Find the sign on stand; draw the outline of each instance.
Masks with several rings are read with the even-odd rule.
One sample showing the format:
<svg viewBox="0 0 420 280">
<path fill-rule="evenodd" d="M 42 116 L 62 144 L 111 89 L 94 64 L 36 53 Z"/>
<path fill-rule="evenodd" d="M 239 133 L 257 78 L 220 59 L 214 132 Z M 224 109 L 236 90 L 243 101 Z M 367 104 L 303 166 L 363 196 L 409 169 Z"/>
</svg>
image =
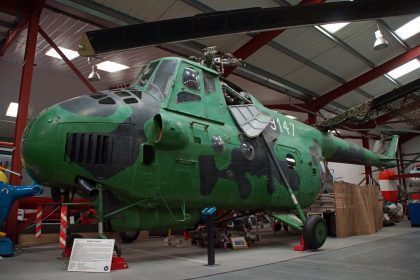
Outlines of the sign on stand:
<svg viewBox="0 0 420 280">
<path fill-rule="evenodd" d="M 115 239 L 79 239 L 75 238 L 73 245 L 71 255 L 68 267 L 68 271 L 91 272 L 109 272 L 111 269 L 111 265 L 114 247 Z"/>
</svg>

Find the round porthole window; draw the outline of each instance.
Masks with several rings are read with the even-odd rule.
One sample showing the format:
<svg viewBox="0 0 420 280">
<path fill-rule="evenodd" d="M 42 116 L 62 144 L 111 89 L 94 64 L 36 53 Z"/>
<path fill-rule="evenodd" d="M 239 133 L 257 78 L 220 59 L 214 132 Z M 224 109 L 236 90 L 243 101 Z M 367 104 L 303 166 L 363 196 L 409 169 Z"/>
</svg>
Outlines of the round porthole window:
<svg viewBox="0 0 420 280">
<path fill-rule="evenodd" d="M 221 136 L 216 135 L 212 137 L 212 146 L 215 151 L 222 154 L 225 150 L 225 144 Z"/>
<path fill-rule="evenodd" d="M 255 156 L 255 150 L 252 144 L 251 144 L 247 142 L 243 142 L 241 145 L 241 151 L 244 157 L 249 160 L 253 160 Z"/>
<path fill-rule="evenodd" d="M 296 161 L 294 157 L 292 156 L 294 155 L 288 154 L 286 156 L 286 161 L 287 165 L 290 169 L 294 169 L 296 165 Z"/>
</svg>

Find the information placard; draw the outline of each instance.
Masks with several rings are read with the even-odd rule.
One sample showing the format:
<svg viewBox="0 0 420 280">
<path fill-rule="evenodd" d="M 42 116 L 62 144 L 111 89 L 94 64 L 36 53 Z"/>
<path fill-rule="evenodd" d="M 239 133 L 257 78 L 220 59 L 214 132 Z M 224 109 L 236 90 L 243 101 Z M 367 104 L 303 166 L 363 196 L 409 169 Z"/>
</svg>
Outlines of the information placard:
<svg viewBox="0 0 420 280">
<path fill-rule="evenodd" d="M 79 239 L 75 238 L 73 244 L 72 251 L 68 267 L 68 271 L 91 272 L 109 272 L 111 269 L 111 263 L 113 254 L 115 239 Z"/>
</svg>

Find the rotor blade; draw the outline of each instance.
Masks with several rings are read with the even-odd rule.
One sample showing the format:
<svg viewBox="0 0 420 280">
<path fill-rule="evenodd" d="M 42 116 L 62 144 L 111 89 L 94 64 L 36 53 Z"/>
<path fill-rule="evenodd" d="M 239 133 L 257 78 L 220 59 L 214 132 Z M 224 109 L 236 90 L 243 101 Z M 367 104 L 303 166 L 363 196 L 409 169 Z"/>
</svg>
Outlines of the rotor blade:
<svg viewBox="0 0 420 280">
<path fill-rule="evenodd" d="M 125 26 L 87 32 L 82 37 L 79 50 L 79 54 L 83 56 L 92 56 L 103 53 L 173 42 L 183 41 L 206 37 L 277 29 L 281 28 L 323 24 L 341 21 L 357 21 L 392 16 L 413 14 L 420 10 L 420 1 L 414 0 L 397 1 L 393 0 L 364 0 L 362 1 L 348 1 L 269 8 L 253 8 L 198 14 L 193 16 Z"/>
</svg>

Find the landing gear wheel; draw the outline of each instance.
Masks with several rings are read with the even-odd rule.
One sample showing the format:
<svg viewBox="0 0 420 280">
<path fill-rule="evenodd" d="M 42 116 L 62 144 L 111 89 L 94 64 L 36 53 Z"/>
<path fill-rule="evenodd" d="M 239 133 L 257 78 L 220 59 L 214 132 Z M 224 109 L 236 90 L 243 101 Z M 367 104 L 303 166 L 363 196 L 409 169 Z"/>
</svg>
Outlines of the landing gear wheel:
<svg viewBox="0 0 420 280">
<path fill-rule="evenodd" d="M 121 232 L 119 233 L 120 237 L 124 244 L 125 243 L 131 243 L 137 239 L 140 233 L 140 231 L 129 231 L 125 232 Z"/>
<path fill-rule="evenodd" d="M 303 236 L 305 244 L 305 246 L 309 249 L 317 249 L 321 247 L 324 243 L 326 239 L 327 233 L 327 228 L 326 224 L 324 220 L 321 216 L 315 215 L 308 217 L 303 227 Z"/>
</svg>

